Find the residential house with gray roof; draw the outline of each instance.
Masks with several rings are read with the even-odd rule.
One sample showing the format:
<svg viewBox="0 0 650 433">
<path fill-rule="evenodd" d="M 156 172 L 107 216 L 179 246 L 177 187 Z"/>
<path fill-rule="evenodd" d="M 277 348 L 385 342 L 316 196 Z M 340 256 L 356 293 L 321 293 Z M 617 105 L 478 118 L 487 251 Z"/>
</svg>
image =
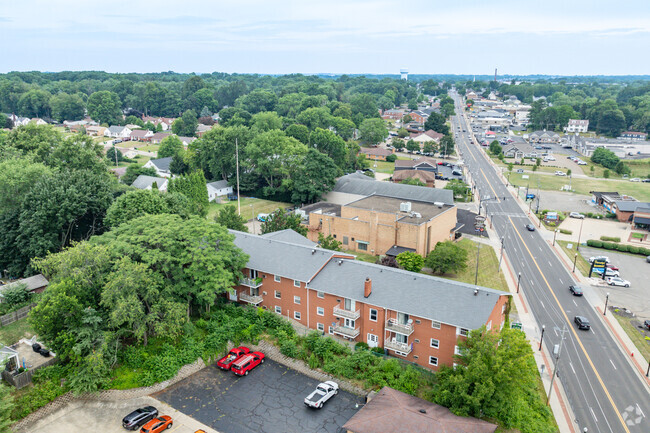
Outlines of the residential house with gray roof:
<svg viewBox="0 0 650 433">
<path fill-rule="evenodd" d="M 470 331 L 485 326 L 487 330 L 498 331 L 505 324 L 510 294 L 487 288 L 355 260 L 353 255 L 319 248 L 285 232 L 275 236 L 260 236 L 234 231 L 230 231 L 235 237 L 235 244 L 250 257 L 242 279 L 229 295 L 231 300 L 255 305 L 292 319 L 311 329 L 356 342 L 364 342 L 373 347 L 382 347 L 389 354 L 434 370 L 441 365 L 453 365 L 459 342 L 467 337 Z"/>
<path fill-rule="evenodd" d="M 164 158 L 154 159 L 148 161 L 143 167 L 148 168 L 153 168 L 157 171 L 158 176 L 168 178 L 172 177 L 170 169 L 170 165 L 172 161 L 173 157 L 168 157 Z"/>
<path fill-rule="evenodd" d="M 168 185 L 168 179 L 163 177 L 156 177 L 143 175 L 139 175 L 134 181 L 131 186 L 143 190 L 149 190 L 153 189 L 155 184 L 155 188 L 162 192 L 166 192 Z"/>
</svg>

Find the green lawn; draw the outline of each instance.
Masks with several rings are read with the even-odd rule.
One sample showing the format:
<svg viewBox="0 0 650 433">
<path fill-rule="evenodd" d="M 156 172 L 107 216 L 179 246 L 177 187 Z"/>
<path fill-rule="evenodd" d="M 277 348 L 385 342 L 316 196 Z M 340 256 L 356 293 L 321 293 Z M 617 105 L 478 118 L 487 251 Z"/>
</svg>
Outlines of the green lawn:
<svg viewBox="0 0 650 433">
<path fill-rule="evenodd" d="M 630 319 L 613 313 L 612 315 L 619 321 L 619 323 L 633 342 L 637 348 L 646 359 L 650 359 L 650 341 L 646 340 L 644 334 L 637 329 L 630 323 Z"/>
<path fill-rule="evenodd" d="M 342 249 L 341 252 L 343 252 L 349 254 L 355 255 L 357 260 L 358 260 L 370 263 L 376 263 L 378 258 L 379 257 L 366 253 Z"/>
<path fill-rule="evenodd" d="M 150 152 L 158 152 L 160 145 L 158 144 L 147 144 L 149 145 L 141 146 L 136 146 L 138 150 L 140 150 Z"/>
<path fill-rule="evenodd" d="M 269 214 L 276 210 L 279 207 L 284 208 L 293 206 L 289 203 L 286 203 L 242 196 L 240 197 L 241 209 L 241 213 L 242 217 L 248 220 L 255 217 L 260 213 L 265 213 Z M 227 202 L 223 204 L 210 203 L 208 210 L 208 219 L 213 219 L 217 214 L 220 208 L 225 205 L 234 205 L 236 208 L 238 204 L 236 200 L 235 201 Z"/>
<path fill-rule="evenodd" d="M 370 168 L 371 168 L 377 172 L 382 173 L 393 174 L 395 166 L 395 162 L 379 161 L 370 161 Z"/>
<path fill-rule="evenodd" d="M 572 241 L 557 240 L 556 242 L 558 243 L 569 258 L 572 262 L 575 258 L 576 250 L 577 243 Z M 583 275 L 587 276 L 589 274 L 590 266 L 589 262 L 579 252 L 576 262 L 576 269 L 580 271 Z M 567 244 L 572 244 L 572 249 L 567 248 Z"/>
<path fill-rule="evenodd" d="M 481 244 L 479 256 L 479 271 L 477 284 L 481 286 L 503 291 L 508 292 L 509 290 L 503 272 L 505 264 L 501 264 L 501 272 L 497 272 L 499 258 L 492 247 L 485 244 Z M 457 274 L 447 274 L 441 276 L 447 278 L 466 283 L 474 284 L 475 278 L 477 254 L 477 243 L 468 239 L 462 239 L 457 243 L 468 252 L 467 268 Z"/>
<path fill-rule="evenodd" d="M 571 181 L 571 185 L 575 192 L 579 194 L 590 195 L 590 191 L 616 191 L 620 193 L 630 195 L 641 201 L 650 201 L 650 190 L 646 183 L 621 180 L 594 179 L 574 178 Z M 540 189 L 559 191 L 562 186 L 569 184 L 569 179 L 564 176 L 555 176 L 528 174 L 530 179 L 522 179 L 522 174 L 513 172 L 510 176 L 510 183 L 519 186 L 525 186 L 529 184 L 536 187 L 539 179 Z"/>
<path fill-rule="evenodd" d="M 34 335 L 34 331 L 31 326 L 28 322 L 26 318 L 24 318 L 4 327 L 0 327 L 0 341 L 2 344 L 9 345 L 18 342 L 21 338 L 26 337 L 30 338 Z"/>
</svg>

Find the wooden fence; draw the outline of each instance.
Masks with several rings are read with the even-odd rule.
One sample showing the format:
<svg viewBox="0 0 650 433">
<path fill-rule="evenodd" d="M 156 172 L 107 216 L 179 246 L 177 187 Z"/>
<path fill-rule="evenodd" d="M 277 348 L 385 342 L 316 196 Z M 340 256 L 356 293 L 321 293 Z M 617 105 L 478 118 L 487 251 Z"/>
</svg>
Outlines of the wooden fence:
<svg viewBox="0 0 650 433">
<path fill-rule="evenodd" d="M 6 326 L 18 320 L 25 318 L 28 314 L 30 310 L 37 305 L 34 303 L 23 307 L 18 310 L 0 317 L 0 327 Z"/>
<path fill-rule="evenodd" d="M 28 385 L 32 382 L 32 376 L 38 369 L 46 367 L 52 365 L 57 362 L 58 358 L 54 357 L 42 364 L 37 367 L 16 375 L 13 375 L 5 370 L 2 371 L 2 378 L 10 384 L 18 389 L 20 389 Z"/>
</svg>

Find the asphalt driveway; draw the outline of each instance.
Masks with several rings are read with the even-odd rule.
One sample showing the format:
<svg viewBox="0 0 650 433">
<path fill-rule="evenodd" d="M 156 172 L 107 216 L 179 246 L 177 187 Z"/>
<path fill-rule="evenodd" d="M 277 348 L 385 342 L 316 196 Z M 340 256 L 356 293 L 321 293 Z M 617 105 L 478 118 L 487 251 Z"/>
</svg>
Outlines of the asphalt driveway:
<svg viewBox="0 0 650 433">
<path fill-rule="evenodd" d="M 320 410 L 314 410 L 306 407 L 302 400 L 317 386 L 317 381 L 273 361 L 267 358 L 265 363 L 257 367 L 247 376 L 239 378 L 229 371 L 222 371 L 214 365 L 206 368 L 154 396 L 181 412 L 190 416 L 222 433 L 253 433 L 328 432 L 337 433 L 342 425 L 356 413 L 355 403 L 364 403 L 362 398 L 341 390 Z"/>
</svg>

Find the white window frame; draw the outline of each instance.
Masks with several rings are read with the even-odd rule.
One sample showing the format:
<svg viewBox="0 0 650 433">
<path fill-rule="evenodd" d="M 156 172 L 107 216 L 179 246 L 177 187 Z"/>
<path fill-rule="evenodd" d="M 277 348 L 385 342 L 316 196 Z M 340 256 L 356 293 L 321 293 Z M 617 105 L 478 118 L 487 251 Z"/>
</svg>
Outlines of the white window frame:
<svg viewBox="0 0 650 433">
<path fill-rule="evenodd" d="M 296 287 L 300 287 L 300 281 L 298 280 L 294 280 L 293 284 L 295 288 Z"/>
<path fill-rule="evenodd" d="M 432 320 L 432 328 L 435 329 L 441 329 L 441 322 L 435 321 Z"/>
<path fill-rule="evenodd" d="M 369 320 L 375 322 L 377 322 L 378 318 L 378 310 L 376 309 L 371 308 L 369 311 Z M 373 314 L 373 310 L 375 313 L 375 319 L 373 320 L 372 318 Z"/>
<path fill-rule="evenodd" d="M 324 299 L 324 292 L 320 291 L 317 291 L 317 297 L 323 299 Z"/>
<path fill-rule="evenodd" d="M 461 355 L 460 351 L 459 346 L 455 345 L 454 348 L 454 354 L 457 355 Z"/>
<path fill-rule="evenodd" d="M 324 324 L 321 323 L 317 323 L 317 330 L 321 332 L 324 332 Z"/>
<path fill-rule="evenodd" d="M 274 298 L 277 299 L 281 299 L 281 292 L 277 290 L 275 290 L 274 293 Z"/>
<path fill-rule="evenodd" d="M 438 366 L 438 358 L 433 356 L 429 356 L 429 365 L 436 366 Z"/>
<path fill-rule="evenodd" d="M 334 333 L 333 328 L 332 326 L 328 326 L 328 334 L 333 335 Z"/>
<path fill-rule="evenodd" d="M 294 304 L 296 304 L 300 305 L 301 303 L 301 297 L 296 295 L 294 295 Z"/>
<path fill-rule="evenodd" d="M 277 275 L 274 275 L 274 281 L 280 283 L 281 281 L 281 276 Z"/>
<path fill-rule="evenodd" d="M 469 330 L 464 328 L 458 327 L 457 330 L 457 335 L 468 337 L 469 335 Z"/>
<path fill-rule="evenodd" d="M 439 340 L 432 338 L 430 340 L 430 347 L 432 348 L 439 349 Z"/>
<path fill-rule="evenodd" d="M 317 307 L 317 315 L 322 316 L 324 316 L 324 308 L 322 307 Z"/>
<path fill-rule="evenodd" d="M 492 326 L 492 321 L 490 320 L 486 325 L 486 330 L 489 330 L 487 331 L 491 330 Z"/>
<path fill-rule="evenodd" d="M 274 308 L 275 313 L 280 314 L 281 316 L 282 312 L 282 307 L 276 305 Z"/>
<path fill-rule="evenodd" d="M 297 311 L 294 311 L 294 319 L 297 320 L 301 320 L 301 312 Z"/>
</svg>

